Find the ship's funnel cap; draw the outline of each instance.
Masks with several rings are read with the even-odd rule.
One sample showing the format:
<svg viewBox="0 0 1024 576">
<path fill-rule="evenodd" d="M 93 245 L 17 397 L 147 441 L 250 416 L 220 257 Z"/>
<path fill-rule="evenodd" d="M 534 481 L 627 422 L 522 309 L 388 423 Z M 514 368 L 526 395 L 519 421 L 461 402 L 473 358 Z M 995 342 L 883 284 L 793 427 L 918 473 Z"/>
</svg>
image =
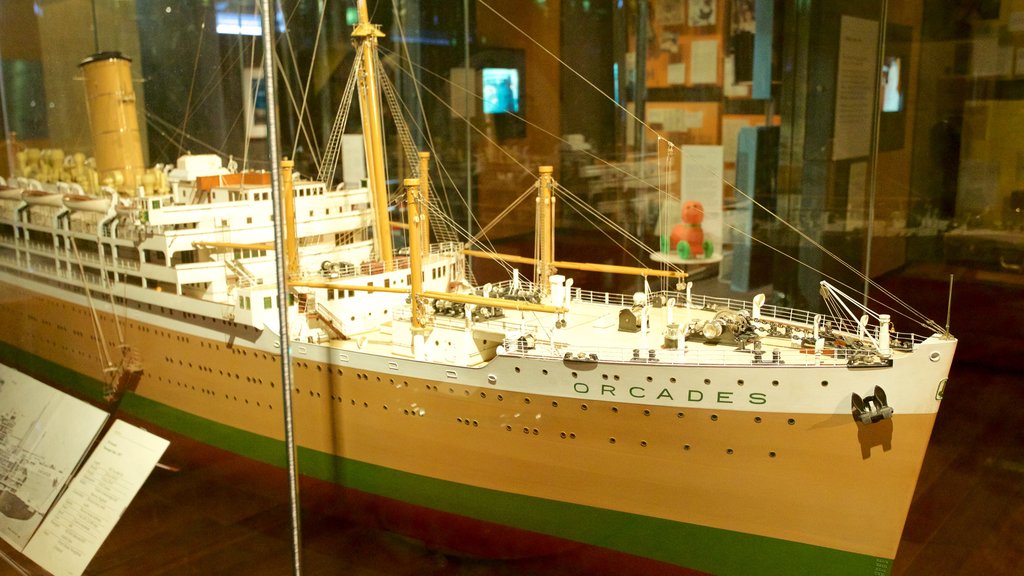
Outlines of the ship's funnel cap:
<svg viewBox="0 0 1024 576">
<path fill-rule="evenodd" d="M 101 51 L 103 52 L 98 52 L 83 59 L 78 66 L 81 67 L 94 62 L 119 59 L 131 62 L 131 59 L 118 51 Z"/>
</svg>

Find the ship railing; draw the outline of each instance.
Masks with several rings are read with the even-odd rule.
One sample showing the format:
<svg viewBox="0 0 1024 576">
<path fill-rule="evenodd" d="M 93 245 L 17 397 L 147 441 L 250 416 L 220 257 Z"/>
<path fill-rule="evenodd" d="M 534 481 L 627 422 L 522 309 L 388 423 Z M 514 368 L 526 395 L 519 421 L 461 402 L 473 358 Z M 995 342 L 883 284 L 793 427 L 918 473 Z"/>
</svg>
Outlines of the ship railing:
<svg viewBox="0 0 1024 576">
<path fill-rule="evenodd" d="M 486 320 L 486 330 L 508 334 L 513 333 L 522 333 L 526 334 L 539 333 L 540 329 L 538 324 L 533 322 L 525 322 L 509 319 L 494 318 Z M 435 314 L 431 317 L 431 321 L 434 326 L 459 330 L 465 328 L 466 324 L 464 316 L 447 316 Z M 392 314 L 393 321 L 411 321 L 411 311 L 409 305 L 404 305 L 395 309 Z M 479 329 L 482 325 L 474 321 L 473 327 Z"/>
<path fill-rule="evenodd" d="M 833 332 L 855 338 L 860 334 L 861 328 L 852 320 L 826 315 L 820 315 L 809 311 L 764 304 L 761 308 L 761 318 L 766 321 L 800 326 L 809 331 L 813 329 L 815 318 L 819 318 L 820 326 L 827 326 Z M 692 309 L 714 311 L 726 309 L 737 311 L 744 310 L 752 313 L 753 305 L 751 301 L 691 294 L 690 303 Z M 631 307 L 633 303 L 633 295 L 593 291 L 573 288 L 571 298 L 576 301 L 620 307 Z M 649 299 L 659 299 L 664 302 L 674 298 L 676 308 L 686 309 L 686 293 L 675 291 L 659 291 L 650 293 Z M 927 337 L 913 333 L 893 331 L 890 338 L 909 344 L 917 344 L 923 342 Z M 535 287 L 532 282 L 520 282 L 520 288 L 529 291 Z M 494 284 L 497 289 L 512 286 L 511 280 Z M 865 328 L 873 334 L 877 332 L 877 325 Z"/>
<path fill-rule="evenodd" d="M 571 346 L 565 343 L 537 340 L 531 349 L 518 348 L 515 342 L 509 341 L 505 347 L 505 355 L 521 357 L 542 357 L 570 362 L 605 362 L 635 364 L 721 366 L 726 365 L 737 366 L 756 365 L 788 367 L 819 366 L 823 365 L 844 366 L 858 353 L 854 349 L 826 348 L 819 354 L 815 354 L 813 349 L 799 348 L 778 349 L 778 357 L 771 348 L 756 356 L 753 351 L 744 352 L 713 350 L 701 350 L 696 346 L 686 350 L 666 350 L 656 345 L 634 348 L 590 346 L 585 347 Z"/>
<path fill-rule="evenodd" d="M 440 242 L 430 245 L 430 254 L 440 254 L 449 255 L 455 253 L 461 253 L 463 246 L 461 243 L 455 242 Z"/>
<path fill-rule="evenodd" d="M 141 268 L 139 261 L 132 259 L 128 259 L 119 257 L 114 259 L 115 264 L 119 267 L 124 269 L 137 270 Z"/>
<path fill-rule="evenodd" d="M 251 287 L 262 283 L 262 279 L 251 273 L 241 262 L 229 258 L 223 260 L 225 266 L 237 276 L 239 285 L 240 287 L 245 288 Z"/>
</svg>

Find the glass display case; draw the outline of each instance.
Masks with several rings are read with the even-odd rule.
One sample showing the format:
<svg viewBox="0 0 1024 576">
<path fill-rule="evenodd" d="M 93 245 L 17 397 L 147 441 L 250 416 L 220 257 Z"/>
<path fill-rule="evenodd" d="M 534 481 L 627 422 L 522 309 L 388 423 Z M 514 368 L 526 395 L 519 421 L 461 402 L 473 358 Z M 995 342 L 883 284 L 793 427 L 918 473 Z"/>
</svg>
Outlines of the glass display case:
<svg viewBox="0 0 1024 576">
<path fill-rule="evenodd" d="M 934 573 L 945 559 L 932 536 L 968 528 L 934 513 L 950 462 L 962 456 L 965 481 L 996 501 L 1004 488 L 1018 512 L 1024 500 L 987 461 L 1016 462 L 1009 433 L 976 423 L 970 413 L 1024 425 L 1014 406 L 1024 275 L 1024 1 L 912 0 L 396 0 L 278 1 L 7 0 L 0 5 L 0 315 L 0 361 L 172 440 L 164 458 L 86 573 L 191 571 L 283 573 L 303 561 L 311 571 L 480 574 L 753 573 Z M 2 555 L 25 573 L 46 573 L 6 540 Z M 953 562 L 1008 575 L 1020 567 L 979 563 L 963 546 Z M 14 496 L 13 469 L 0 469 L 0 499 Z M 974 515 L 970 530 L 996 523 Z M 293 502 L 303 522 L 288 524 Z M 984 381 L 986 396 L 966 391 Z M 289 483 L 289 462 L 302 477 Z"/>
</svg>

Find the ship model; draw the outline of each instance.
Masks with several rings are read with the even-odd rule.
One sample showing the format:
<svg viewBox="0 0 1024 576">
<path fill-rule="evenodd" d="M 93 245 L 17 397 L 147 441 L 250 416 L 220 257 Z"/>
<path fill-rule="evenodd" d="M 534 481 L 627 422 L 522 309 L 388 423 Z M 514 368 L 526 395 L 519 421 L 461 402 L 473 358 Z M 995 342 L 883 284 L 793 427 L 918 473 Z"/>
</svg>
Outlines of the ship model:
<svg viewBox="0 0 1024 576">
<path fill-rule="evenodd" d="M 695 295 L 680 271 L 609 269 L 675 282 L 671 289 L 618 295 L 577 287 L 565 273 L 588 266 L 554 260 L 553 196 L 559 191 L 550 166 L 537 170 L 538 244 L 532 279 L 513 272 L 508 281 L 473 287 L 464 243 L 443 236 L 434 226 L 426 153 L 402 188 L 409 212 L 408 249 L 391 248 L 381 138 L 375 28 L 359 2 L 357 78 L 367 152 L 368 186 L 346 187 L 301 177 L 282 161 L 288 301 L 278 301 L 274 258 L 274 200 L 267 174 L 235 172 L 215 155 L 185 155 L 174 166 L 143 167 L 128 60 L 117 53 L 100 53 L 82 62 L 96 147 L 95 162 L 50 151 L 19 156 L 21 175 L 0 182 L 0 357 L 4 362 L 169 429 L 258 460 L 281 464 L 284 458 L 279 306 L 287 309 L 292 365 L 291 401 L 300 472 L 421 518 L 406 526 L 416 536 L 445 548 L 477 553 L 526 554 L 564 542 L 653 561 L 662 568 L 729 574 L 776 573 L 887 574 L 891 569 L 955 350 L 956 339 L 933 322 L 925 334 L 895 332 L 889 315 L 875 313 L 825 282 L 820 289 L 831 315 L 767 305 L 763 296 L 744 301 Z"/>
</svg>

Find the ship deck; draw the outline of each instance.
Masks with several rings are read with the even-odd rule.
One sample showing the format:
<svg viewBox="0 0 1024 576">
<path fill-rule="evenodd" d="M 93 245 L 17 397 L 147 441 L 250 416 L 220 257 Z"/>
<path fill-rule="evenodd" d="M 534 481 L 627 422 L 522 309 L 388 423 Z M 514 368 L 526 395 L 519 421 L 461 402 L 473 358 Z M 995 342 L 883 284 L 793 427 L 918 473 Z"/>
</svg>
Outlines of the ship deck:
<svg viewBox="0 0 1024 576">
<path fill-rule="evenodd" d="M 814 315 L 804 311 L 766 306 L 762 309 L 759 347 L 739 342 L 727 335 L 717 340 L 708 341 L 698 336 L 685 338 L 679 333 L 676 347 L 666 341 L 666 329 L 672 322 L 682 327 L 693 321 L 711 321 L 721 309 L 751 311 L 752 302 L 695 296 L 688 307 L 683 294 L 661 293 L 654 295 L 662 304 L 647 307 L 647 329 L 620 330 L 619 313 L 631 307 L 631 297 L 619 294 L 591 292 L 579 292 L 574 295 L 568 313 L 562 316 L 546 313 L 506 310 L 502 316 L 473 322 L 472 329 L 477 332 L 491 334 L 506 339 L 502 353 L 524 356 L 607 362 L 651 362 L 687 365 L 748 365 L 752 363 L 798 365 L 846 365 L 855 351 L 852 347 L 827 345 L 817 354 L 812 344 Z M 395 353 L 393 336 L 397 322 L 408 322 L 408 308 L 395 314 L 395 319 L 372 331 L 352 335 L 346 340 L 331 340 L 331 346 L 343 349 L 357 349 L 386 355 Z M 911 333 L 892 333 L 893 356 L 897 358 L 925 338 Z M 431 328 L 461 333 L 466 329 L 466 318 L 434 315 Z M 855 341 L 857 329 L 850 322 L 831 318 L 829 322 L 840 336 L 839 340 Z M 520 335 L 530 339 L 530 346 L 519 346 L 516 341 Z M 485 364 L 489 358 L 477 358 L 469 366 Z M 564 319 L 564 326 L 556 327 L 558 318 Z M 668 305 L 675 298 L 675 306 Z"/>
</svg>

